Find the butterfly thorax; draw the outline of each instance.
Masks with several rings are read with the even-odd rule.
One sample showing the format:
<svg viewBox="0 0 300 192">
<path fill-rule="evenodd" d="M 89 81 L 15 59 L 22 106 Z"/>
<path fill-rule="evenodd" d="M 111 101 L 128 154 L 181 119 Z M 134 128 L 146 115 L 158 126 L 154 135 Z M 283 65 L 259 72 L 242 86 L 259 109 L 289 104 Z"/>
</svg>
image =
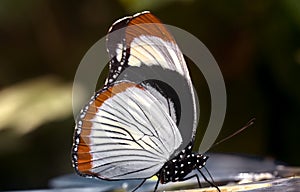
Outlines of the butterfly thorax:
<svg viewBox="0 0 300 192">
<path fill-rule="evenodd" d="M 197 169 L 201 169 L 205 164 L 208 158 L 209 157 L 198 153 L 192 152 L 192 147 L 193 143 L 192 142 L 175 157 L 169 161 L 164 164 L 158 175 L 159 178 L 161 183 L 163 184 L 173 181 L 171 182 L 181 181 L 185 180 L 186 175 L 188 175 L 192 170 Z"/>
</svg>

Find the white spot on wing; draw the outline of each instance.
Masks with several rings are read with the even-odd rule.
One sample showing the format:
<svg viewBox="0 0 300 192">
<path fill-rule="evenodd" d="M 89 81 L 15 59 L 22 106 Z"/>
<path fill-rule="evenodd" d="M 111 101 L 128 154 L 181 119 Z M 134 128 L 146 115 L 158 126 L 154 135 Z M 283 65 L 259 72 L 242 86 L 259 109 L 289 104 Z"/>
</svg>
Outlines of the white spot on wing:
<svg viewBox="0 0 300 192">
<path fill-rule="evenodd" d="M 121 44 L 116 45 L 119 47 L 116 49 L 116 55 L 117 53 L 116 57 L 119 62 L 121 61 L 122 57 L 123 45 Z"/>
</svg>

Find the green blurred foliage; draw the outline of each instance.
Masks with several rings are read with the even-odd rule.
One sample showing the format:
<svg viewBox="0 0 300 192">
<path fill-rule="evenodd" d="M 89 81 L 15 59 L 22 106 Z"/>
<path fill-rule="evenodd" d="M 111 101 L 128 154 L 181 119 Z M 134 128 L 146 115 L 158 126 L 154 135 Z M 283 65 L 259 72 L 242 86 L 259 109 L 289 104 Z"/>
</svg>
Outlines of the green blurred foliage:
<svg viewBox="0 0 300 192">
<path fill-rule="evenodd" d="M 99 39 L 103 37 L 113 22 L 121 17 L 145 10 L 149 10 L 167 24 L 173 25 L 186 30 L 200 39 L 209 49 L 216 59 L 223 73 L 228 92 L 228 109 L 222 131 L 219 138 L 225 137 L 241 127 L 252 117 L 257 117 L 256 124 L 244 132 L 217 147 L 212 151 L 243 153 L 269 156 L 293 165 L 300 165 L 299 145 L 300 127 L 298 120 L 300 116 L 300 40 L 300 1 L 294 0 L 271 1 L 248 0 L 218 1 L 175 0 L 161 1 L 139 0 L 99 1 L 95 0 L 74 2 L 53 0 L 38 1 L 2 0 L 0 4 L 0 91 L 33 78 L 49 75 L 55 76 L 63 80 L 62 84 L 72 82 L 77 66 L 87 50 Z M 0 189 L 18 189 L 46 187 L 49 178 L 73 171 L 71 167 L 70 152 L 74 124 L 71 112 L 67 118 L 48 121 L 27 134 L 18 134 L 10 125 L 0 131 L 0 146 L 1 174 Z M 203 132 L 209 117 L 209 93 L 201 92 L 207 88 L 203 79 L 199 78 L 199 72 L 190 64 L 192 78 L 199 93 L 201 110 L 199 130 Z"/>
</svg>

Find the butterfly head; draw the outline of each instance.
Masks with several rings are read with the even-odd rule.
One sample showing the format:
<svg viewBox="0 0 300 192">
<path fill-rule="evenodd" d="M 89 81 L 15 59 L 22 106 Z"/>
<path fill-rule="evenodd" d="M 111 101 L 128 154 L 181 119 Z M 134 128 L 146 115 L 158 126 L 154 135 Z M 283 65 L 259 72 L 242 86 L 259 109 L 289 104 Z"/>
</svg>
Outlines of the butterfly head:
<svg viewBox="0 0 300 192">
<path fill-rule="evenodd" d="M 208 161 L 208 156 L 203 155 L 201 154 L 197 154 L 196 157 L 196 166 L 199 170 L 200 169 L 205 166 L 207 159 Z"/>
</svg>

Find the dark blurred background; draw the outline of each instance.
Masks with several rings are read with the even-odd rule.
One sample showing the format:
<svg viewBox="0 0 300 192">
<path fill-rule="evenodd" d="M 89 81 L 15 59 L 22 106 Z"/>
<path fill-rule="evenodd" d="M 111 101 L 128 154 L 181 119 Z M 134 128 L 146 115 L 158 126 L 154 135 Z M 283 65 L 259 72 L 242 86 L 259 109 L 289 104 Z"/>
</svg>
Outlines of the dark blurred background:
<svg viewBox="0 0 300 192">
<path fill-rule="evenodd" d="M 256 124 L 237 136 L 213 149 L 212 152 L 227 152 L 241 154 L 250 154 L 273 158 L 294 165 L 300 165 L 299 149 L 300 145 L 300 85 L 300 1 L 294 0 L 271 1 L 273 0 L 257 1 L 236 0 L 232 1 L 172 0 L 130 0 L 106 1 L 90 0 L 86 1 L 32 0 L 0 0 L 0 168 L 1 172 L 0 190 L 46 188 L 48 179 L 64 174 L 73 172 L 70 156 L 74 124 L 71 105 L 72 82 L 78 65 L 86 52 L 94 43 L 105 35 L 113 22 L 121 17 L 145 10 L 149 10 L 167 24 L 173 25 L 188 31 L 201 40 L 213 54 L 223 73 L 227 89 L 228 103 L 226 118 L 219 139 L 232 133 L 241 127 L 252 117 L 256 117 Z M 206 103 L 209 99 L 209 93 L 201 97 L 201 83 L 194 83 L 200 92 L 201 117 L 200 127 L 204 127 L 208 118 L 209 107 Z M 197 82 L 197 70 L 192 70 L 192 80 Z"/>
</svg>

